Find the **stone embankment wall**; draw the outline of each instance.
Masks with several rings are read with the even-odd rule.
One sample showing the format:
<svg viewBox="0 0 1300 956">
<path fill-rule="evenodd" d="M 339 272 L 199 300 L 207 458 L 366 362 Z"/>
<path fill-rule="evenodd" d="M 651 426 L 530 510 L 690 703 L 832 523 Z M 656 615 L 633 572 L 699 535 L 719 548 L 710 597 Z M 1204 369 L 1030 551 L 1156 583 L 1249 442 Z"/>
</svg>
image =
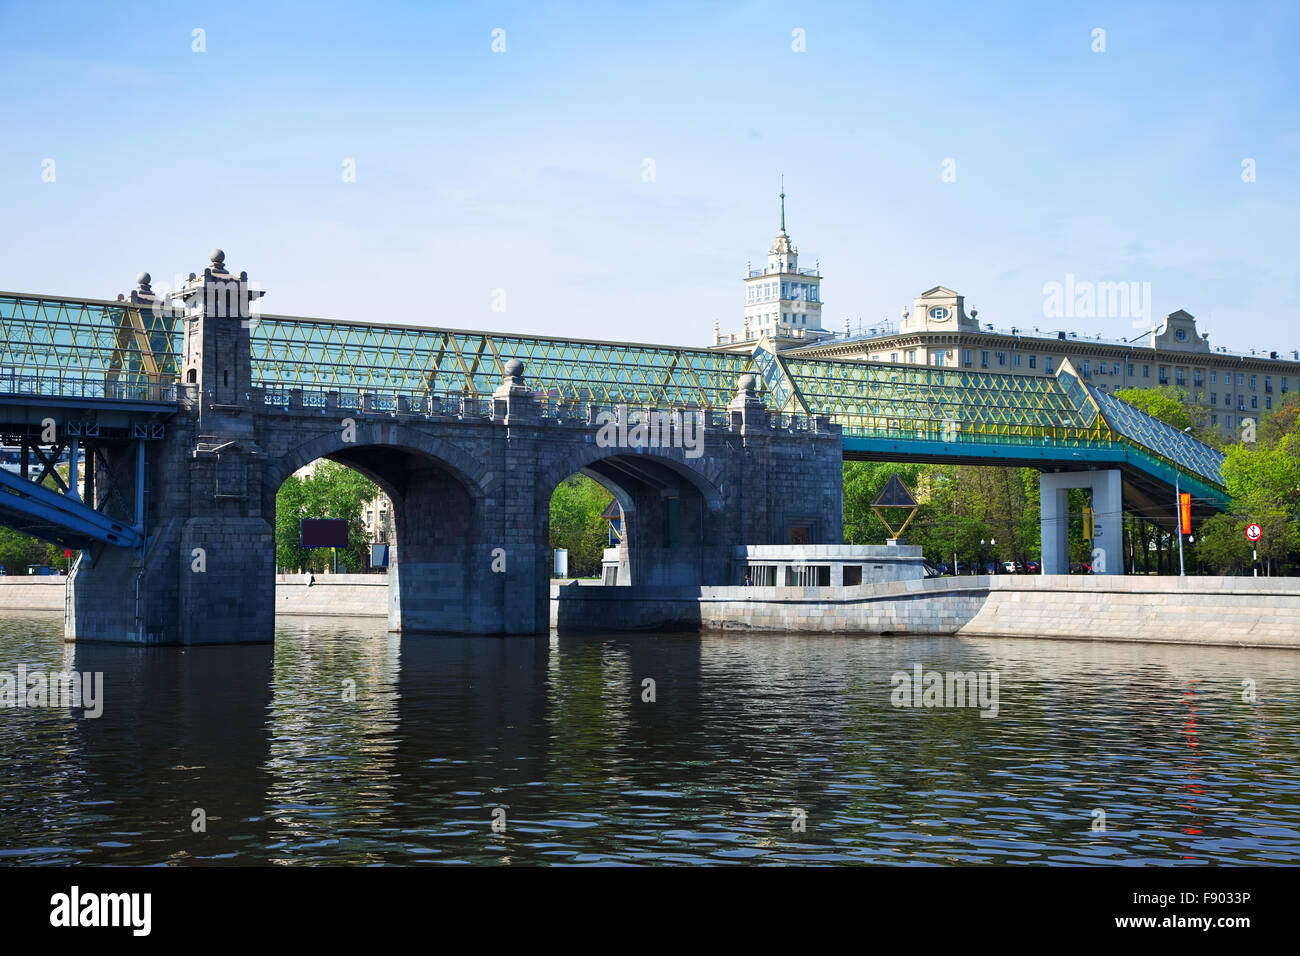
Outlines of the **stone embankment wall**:
<svg viewBox="0 0 1300 956">
<path fill-rule="evenodd" d="M 666 589 L 612 588 L 572 585 L 552 588 L 552 625 L 562 630 L 703 630 L 796 631 L 890 635 L 1013 636 L 1193 644 L 1300 648 L 1300 578 L 1086 576 L 1078 575 L 1011 575 L 933 578 L 844 588 L 716 587 Z"/>
<path fill-rule="evenodd" d="M 1300 578 L 1089 576 L 1020 576 L 937 578 L 843 588 L 729 587 L 637 588 L 572 583 L 552 585 L 551 624 L 563 631 L 657 630 L 787 632 L 791 631 L 879 635 L 1003 636 L 1290 648 L 1300 649 Z M 321 616 L 386 616 L 388 600 L 387 577 L 382 575 L 319 575 L 310 589 L 300 574 L 277 576 L 277 614 Z M 64 577 L 0 577 L 0 614 L 64 610 Z"/>
<path fill-rule="evenodd" d="M 314 585 L 307 587 L 303 574 L 276 575 L 276 615 L 345 616 L 386 616 L 388 612 L 388 577 L 381 574 L 360 574 L 316 575 Z M 28 611 L 64 611 L 65 577 L 46 576 L 0 577 L 0 613 Z"/>
<path fill-rule="evenodd" d="M 310 616 L 388 616 L 389 577 L 384 574 L 317 574 L 310 588 L 306 583 L 306 576 L 302 574 L 277 574 L 276 579 L 276 598 L 275 611 L 277 615 Z"/>
<path fill-rule="evenodd" d="M 26 611 L 41 611 L 46 610 L 63 612 L 64 606 L 64 585 L 67 579 L 63 576 L 8 575 L 0 577 L 0 613 Z"/>
</svg>

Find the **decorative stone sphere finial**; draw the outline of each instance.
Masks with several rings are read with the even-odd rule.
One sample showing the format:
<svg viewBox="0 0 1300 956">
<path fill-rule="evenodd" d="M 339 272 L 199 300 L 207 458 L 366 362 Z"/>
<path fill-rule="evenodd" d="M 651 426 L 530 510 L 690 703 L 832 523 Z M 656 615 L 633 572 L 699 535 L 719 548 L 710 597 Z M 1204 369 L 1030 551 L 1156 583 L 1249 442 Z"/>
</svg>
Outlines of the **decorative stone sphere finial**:
<svg viewBox="0 0 1300 956">
<path fill-rule="evenodd" d="M 220 272 L 224 271 L 225 252 L 218 248 L 214 248 L 210 253 L 210 259 L 213 271 Z"/>
<path fill-rule="evenodd" d="M 524 363 L 517 358 L 507 360 L 504 366 L 505 375 L 509 378 L 518 378 L 522 377 L 524 370 Z"/>
<path fill-rule="evenodd" d="M 151 275 L 147 272 L 141 272 L 136 276 L 138 286 L 141 291 L 150 291 Z"/>
<path fill-rule="evenodd" d="M 745 392 L 751 392 L 755 390 L 756 384 L 756 379 L 754 375 L 748 373 L 738 377 L 737 384 L 739 390 Z"/>
</svg>

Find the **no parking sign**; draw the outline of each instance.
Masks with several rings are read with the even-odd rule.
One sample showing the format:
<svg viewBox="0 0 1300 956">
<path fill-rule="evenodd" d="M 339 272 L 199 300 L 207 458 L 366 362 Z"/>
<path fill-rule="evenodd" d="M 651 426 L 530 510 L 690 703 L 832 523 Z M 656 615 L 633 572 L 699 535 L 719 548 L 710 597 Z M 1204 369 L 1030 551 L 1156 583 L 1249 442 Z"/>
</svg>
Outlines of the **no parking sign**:
<svg viewBox="0 0 1300 956">
<path fill-rule="evenodd" d="M 1262 536 L 1262 530 L 1259 525 L 1255 523 L 1251 523 L 1246 530 L 1246 537 L 1252 542 L 1258 542 Z"/>
</svg>

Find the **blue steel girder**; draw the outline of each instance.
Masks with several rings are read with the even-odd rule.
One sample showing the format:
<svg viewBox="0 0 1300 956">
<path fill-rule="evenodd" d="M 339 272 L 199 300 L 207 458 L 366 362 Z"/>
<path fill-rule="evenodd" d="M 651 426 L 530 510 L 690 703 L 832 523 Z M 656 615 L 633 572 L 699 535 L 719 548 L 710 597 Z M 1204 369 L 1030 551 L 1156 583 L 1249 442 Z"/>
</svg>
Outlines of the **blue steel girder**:
<svg viewBox="0 0 1300 956">
<path fill-rule="evenodd" d="M 0 518 L 6 524 L 33 536 L 71 548 L 86 548 L 93 542 L 123 547 L 136 547 L 143 543 L 143 535 L 135 529 L 104 515 L 77 499 L 50 489 L 5 470 L 0 470 Z"/>
</svg>

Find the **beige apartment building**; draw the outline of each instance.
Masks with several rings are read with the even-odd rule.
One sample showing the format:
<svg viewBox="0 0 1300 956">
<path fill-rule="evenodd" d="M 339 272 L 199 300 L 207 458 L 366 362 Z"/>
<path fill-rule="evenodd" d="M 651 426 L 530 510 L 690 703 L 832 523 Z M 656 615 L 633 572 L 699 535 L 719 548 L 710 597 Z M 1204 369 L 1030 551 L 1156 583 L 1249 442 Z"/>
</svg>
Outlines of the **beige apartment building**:
<svg viewBox="0 0 1300 956">
<path fill-rule="evenodd" d="M 715 324 L 714 349 L 750 352 L 764 334 L 782 355 L 859 360 L 915 366 L 1034 375 L 1054 375 L 1066 357 L 1087 383 L 1107 392 L 1128 388 L 1178 387 L 1205 410 L 1208 421 L 1225 439 L 1237 436 L 1245 418 L 1257 421 L 1300 385 L 1300 351 L 1253 351 L 1247 354 L 1212 347 L 1190 313 L 1178 309 L 1147 331 L 1136 330 L 1133 339 L 1110 340 L 1073 330 L 1042 330 L 1041 325 L 1000 329 L 977 322 L 978 311 L 965 312 L 964 296 L 939 285 L 915 297 L 912 309 L 903 311 L 901 321 L 851 333 L 847 318 L 842 334 L 821 327 L 820 269 L 812 277 L 797 269 L 797 255 L 785 229 L 782 203 L 782 227 L 770 249 L 765 270 L 746 269 L 746 304 L 741 332 L 723 334 Z M 810 279 L 818 307 L 805 319 L 799 296 Z M 756 299 L 755 284 L 763 285 L 762 298 Z"/>
</svg>

